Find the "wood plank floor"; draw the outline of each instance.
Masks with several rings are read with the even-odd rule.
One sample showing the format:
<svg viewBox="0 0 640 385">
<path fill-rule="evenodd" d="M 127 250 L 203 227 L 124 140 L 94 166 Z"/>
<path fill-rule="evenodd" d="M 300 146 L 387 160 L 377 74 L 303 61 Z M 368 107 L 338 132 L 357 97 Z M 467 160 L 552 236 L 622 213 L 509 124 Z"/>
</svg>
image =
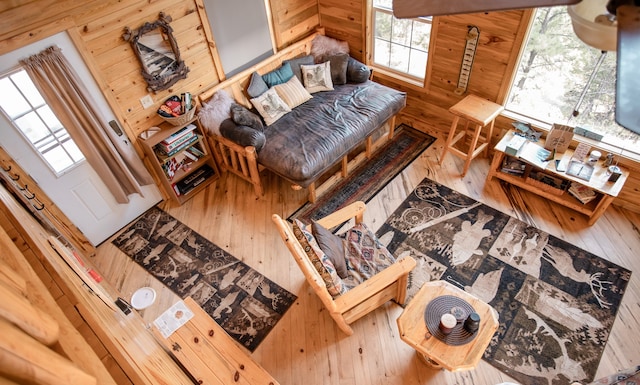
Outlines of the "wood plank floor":
<svg viewBox="0 0 640 385">
<path fill-rule="evenodd" d="M 162 208 L 215 243 L 300 297 L 252 356 L 283 385 L 294 384 L 350 385 L 355 384 L 498 384 L 512 379 L 482 360 L 475 370 L 453 373 L 429 368 L 419 360 L 414 351 L 400 340 L 395 321 L 403 309 L 392 302 L 354 323 L 354 336 L 346 337 L 335 325 L 305 281 L 302 274 L 279 237 L 269 217 L 275 212 L 286 218 L 305 201 L 305 192 L 291 190 L 283 180 L 266 173 L 266 193 L 264 198 L 255 199 L 250 185 L 229 174 L 182 206 L 170 202 L 161 204 Z M 635 272 L 625 295 L 597 373 L 599 377 L 640 363 L 640 214 L 611 207 L 597 223 L 589 228 L 585 217 L 534 195 L 502 184 L 498 181 L 484 182 L 490 164 L 486 158 L 475 158 L 465 178 L 459 178 L 463 160 L 449 155 L 442 166 L 438 165 L 443 140 L 439 139 L 368 204 L 365 221 L 376 230 L 424 177 L 430 178 Z M 106 242 L 99 247 L 94 262 L 103 275 L 127 298 L 139 287 L 152 286 L 159 292 L 158 301 L 151 307 L 142 311 L 144 319 L 150 322 L 178 299 L 110 243 Z"/>
</svg>

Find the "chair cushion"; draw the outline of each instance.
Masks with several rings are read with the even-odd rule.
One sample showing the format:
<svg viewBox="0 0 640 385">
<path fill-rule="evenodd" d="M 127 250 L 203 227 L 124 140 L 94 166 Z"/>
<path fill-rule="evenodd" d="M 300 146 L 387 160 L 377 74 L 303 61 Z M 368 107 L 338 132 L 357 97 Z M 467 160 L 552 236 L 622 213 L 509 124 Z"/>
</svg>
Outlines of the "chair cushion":
<svg viewBox="0 0 640 385">
<path fill-rule="evenodd" d="M 344 284 L 342 280 L 338 275 L 331 261 L 324 253 L 319 246 L 313 235 L 311 230 L 299 220 L 294 219 L 293 224 L 293 231 L 294 235 L 303 248 L 307 256 L 321 276 L 329 292 L 334 298 L 345 293 L 348 289 Z"/>
<path fill-rule="evenodd" d="M 334 266 L 339 277 L 344 279 L 348 277 L 348 274 L 345 257 L 344 239 L 328 230 L 314 221 L 312 224 L 312 232 L 319 246 L 322 250 L 329 258 Z"/>
<path fill-rule="evenodd" d="M 351 288 L 354 282 L 361 283 L 393 264 L 396 260 L 383 244 L 379 241 L 374 232 L 369 229 L 363 222 L 346 231 L 344 235 L 345 239 L 345 248 L 347 267 L 349 273 L 350 279 L 345 279 L 345 284 Z"/>
</svg>

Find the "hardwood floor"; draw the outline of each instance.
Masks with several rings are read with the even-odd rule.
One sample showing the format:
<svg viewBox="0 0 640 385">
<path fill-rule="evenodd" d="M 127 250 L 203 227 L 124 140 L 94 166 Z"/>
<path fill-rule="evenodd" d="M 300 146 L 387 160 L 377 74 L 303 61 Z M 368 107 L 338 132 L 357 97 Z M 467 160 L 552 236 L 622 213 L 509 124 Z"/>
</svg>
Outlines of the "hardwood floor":
<svg viewBox="0 0 640 385">
<path fill-rule="evenodd" d="M 296 264 L 278 235 L 270 217 L 275 212 L 286 218 L 305 201 L 305 191 L 294 191 L 279 178 L 267 173 L 265 198 L 255 199 L 251 186 L 232 175 L 227 175 L 182 206 L 164 202 L 160 207 L 299 297 L 296 302 L 252 355 L 273 376 L 282 384 L 333 384 L 337 385 L 364 384 L 498 384 L 512 379 L 482 360 L 475 370 L 454 373 L 431 369 L 418 359 L 413 349 L 401 341 L 398 335 L 396 320 L 403 309 L 392 302 L 353 324 L 354 335 L 348 338 L 336 326 L 304 279 Z M 484 183 L 490 162 L 483 158 L 475 158 L 465 178 L 459 178 L 463 160 L 448 155 L 442 166 L 437 166 L 443 143 L 441 138 L 397 177 L 368 204 L 365 221 L 376 230 L 424 177 L 430 178 L 633 271 L 640 271 L 640 214 L 612 207 L 590 228 L 585 217 L 534 195 L 493 181 Z M 597 373 L 599 377 L 640 363 L 640 275 L 633 273 Z M 140 286 L 153 286 L 159 293 L 158 299 L 152 307 L 142 311 L 145 320 L 151 322 L 178 298 L 108 242 L 99 247 L 94 263 L 106 278 L 127 298 Z"/>
</svg>

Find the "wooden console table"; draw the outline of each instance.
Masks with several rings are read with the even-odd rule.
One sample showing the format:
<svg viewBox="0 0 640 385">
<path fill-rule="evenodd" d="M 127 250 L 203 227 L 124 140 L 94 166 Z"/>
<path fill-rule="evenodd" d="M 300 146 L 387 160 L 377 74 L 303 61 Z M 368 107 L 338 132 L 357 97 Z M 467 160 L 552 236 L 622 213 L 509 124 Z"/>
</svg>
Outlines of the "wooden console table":
<svg viewBox="0 0 640 385">
<path fill-rule="evenodd" d="M 194 313 L 193 318 L 188 321 L 166 339 L 154 324 L 153 331 L 156 336 L 177 359 L 198 384 L 215 384 L 224 385 L 233 384 L 258 385 L 278 385 L 277 381 L 256 362 L 252 359 L 250 355 L 219 326 L 192 298 L 188 297 L 184 301 L 185 305 Z"/>
<path fill-rule="evenodd" d="M 621 169 L 621 176 L 614 182 L 608 182 L 609 175 L 601 159 L 596 163 L 593 173 L 588 181 L 556 170 L 554 161 L 549 162 L 544 170 L 528 164 L 522 175 L 515 175 L 502 171 L 503 162 L 508 155 L 505 153 L 507 145 L 515 135 L 515 131 L 510 130 L 495 147 L 494 155 L 487 178 L 487 182 L 495 177 L 581 213 L 588 217 L 588 225 L 595 223 L 605 211 L 619 193 L 624 185 L 629 174 L 627 170 Z M 578 183 L 593 190 L 596 194 L 596 198 L 590 202 L 583 204 L 567 191 L 559 191 L 550 186 L 545 186 L 539 182 L 528 177 L 534 169 L 556 178 Z M 567 165 L 573 154 L 573 150 L 568 150 L 561 154 L 556 154 L 556 159 L 560 159 Z M 540 140 L 537 144 L 544 147 L 544 141 Z"/>
</svg>

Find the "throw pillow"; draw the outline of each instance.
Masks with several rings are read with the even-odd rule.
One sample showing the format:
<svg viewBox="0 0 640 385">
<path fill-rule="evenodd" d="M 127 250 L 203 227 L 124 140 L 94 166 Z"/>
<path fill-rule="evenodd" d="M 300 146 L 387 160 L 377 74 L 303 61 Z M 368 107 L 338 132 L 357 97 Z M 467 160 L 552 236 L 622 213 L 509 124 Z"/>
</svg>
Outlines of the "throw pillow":
<svg viewBox="0 0 640 385">
<path fill-rule="evenodd" d="M 366 65 L 351 57 L 349 57 L 347 65 L 347 70 L 346 77 L 348 82 L 353 83 L 362 83 L 368 80 L 371 74 L 371 70 Z"/>
<path fill-rule="evenodd" d="M 312 41 L 310 52 L 313 57 L 314 57 L 315 63 L 322 63 L 329 59 L 327 57 L 338 54 L 349 54 L 349 47 L 348 42 L 339 40 L 322 35 L 317 35 Z"/>
<path fill-rule="evenodd" d="M 294 76 L 293 72 L 289 63 L 284 63 L 281 67 L 277 69 L 262 75 L 262 78 L 269 88 L 273 87 L 274 85 L 281 84 L 287 82 L 290 78 Z"/>
<path fill-rule="evenodd" d="M 268 90 L 269 87 L 258 73 L 254 71 L 251 76 L 249 84 L 247 90 L 247 94 L 252 98 L 258 97 Z"/>
<path fill-rule="evenodd" d="M 199 119 L 203 126 L 209 134 L 220 135 L 220 124 L 226 119 L 230 117 L 230 108 L 235 101 L 223 88 L 215 93 L 208 101 L 203 103 L 198 115 Z"/>
<path fill-rule="evenodd" d="M 227 119 L 221 123 L 220 128 L 221 135 L 226 138 L 243 147 L 252 146 L 259 152 L 266 142 L 266 138 L 264 133 L 248 126 L 238 125 L 231 119 Z"/>
<path fill-rule="evenodd" d="M 283 61 L 283 65 L 289 63 L 293 73 L 298 79 L 302 84 L 303 80 L 300 65 L 311 65 L 316 64 L 312 55 L 306 55 L 304 56 L 295 58 Z"/>
<path fill-rule="evenodd" d="M 251 102 L 263 118 L 267 126 L 271 125 L 291 110 L 287 104 L 280 98 L 274 88 L 270 88 L 270 89 L 257 98 L 250 99 Z"/>
<path fill-rule="evenodd" d="M 347 73 L 348 59 L 350 58 L 348 54 L 339 54 L 337 55 L 333 55 L 328 58 L 328 60 L 330 63 L 330 68 L 332 81 L 334 85 L 339 85 L 346 84 L 347 80 Z"/>
<path fill-rule="evenodd" d="M 334 297 L 344 294 L 347 290 L 330 261 L 319 247 L 311 231 L 308 230 L 307 226 L 295 218 L 292 225 L 294 235 L 301 245 L 310 261 L 321 276 L 326 286 L 329 293 Z"/>
<path fill-rule="evenodd" d="M 314 65 L 301 65 L 304 81 L 304 85 L 309 93 L 313 93 L 323 91 L 329 91 L 334 89 L 331 78 L 330 62 Z"/>
<path fill-rule="evenodd" d="M 304 87 L 300 82 L 297 77 L 293 76 L 290 80 L 285 83 L 274 86 L 277 93 L 288 106 L 292 109 L 312 98 L 312 96 Z"/>
<path fill-rule="evenodd" d="M 252 112 L 242 105 L 235 103 L 231 106 L 231 117 L 234 122 L 238 125 L 251 127 L 259 131 L 263 131 L 264 127 L 262 122 L 259 116 Z"/>
<path fill-rule="evenodd" d="M 333 233 L 314 221 L 312 224 L 312 232 L 320 248 L 331 261 L 336 270 L 336 272 L 340 278 L 347 278 L 348 274 L 345 257 L 345 253 L 343 239 Z"/>
<path fill-rule="evenodd" d="M 362 222 L 348 230 L 345 234 L 345 250 L 348 270 L 350 275 L 356 276 L 357 281 L 362 282 L 370 278 L 395 262 L 395 258 L 378 239 L 373 232 Z"/>
</svg>

